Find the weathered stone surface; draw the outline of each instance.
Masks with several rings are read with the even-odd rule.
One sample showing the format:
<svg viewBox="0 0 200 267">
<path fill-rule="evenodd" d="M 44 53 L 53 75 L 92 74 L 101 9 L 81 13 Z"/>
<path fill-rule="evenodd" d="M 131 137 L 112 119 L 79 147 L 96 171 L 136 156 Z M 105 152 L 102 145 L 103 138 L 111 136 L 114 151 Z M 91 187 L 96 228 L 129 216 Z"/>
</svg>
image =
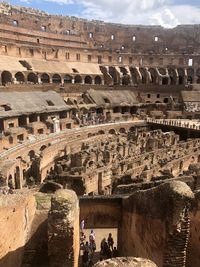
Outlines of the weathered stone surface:
<svg viewBox="0 0 200 267">
<path fill-rule="evenodd" d="M 78 199 L 76 195 L 73 191 L 67 190 L 58 190 L 52 198 L 51 205 L 51 209 L 49 213 L 48 220 L 48 242 L 49 262 L 51 267 L 74 267 L 78 266 L 79 246 L 79 210 Z"/>
<path fill-rule="evenodd" d="M 11 195 L 0 195 L 0 267 L 20 267 L 23 259 L 24 247 L 26 243 L 29 239 L 30 230 L 33 219 L 35 214 L 36 208 L 36 204 L 35 199 L 32 193 L 27 191 Z"/>
<path fill-rule="evenodd" d="M 97 267 L 157 267 L 157 265 L 151 261 L 146 259 L 139 258 L 135 258 L 129 257 L 131 258 L 121 258 L 109 259 L 98 263 L 93 266 Z"/>
</svg>

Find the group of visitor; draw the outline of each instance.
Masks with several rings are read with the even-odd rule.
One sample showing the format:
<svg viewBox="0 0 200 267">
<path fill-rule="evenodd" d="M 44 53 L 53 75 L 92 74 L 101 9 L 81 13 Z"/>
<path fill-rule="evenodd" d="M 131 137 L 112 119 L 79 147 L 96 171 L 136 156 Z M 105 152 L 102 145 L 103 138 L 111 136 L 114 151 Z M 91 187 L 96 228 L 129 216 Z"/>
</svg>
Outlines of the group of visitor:
<svg viewBox="0 0 200 267">
<path fill-rule="evenodd" d="M 86 267 L 93 266 L 94 260 L 99 260 L 101 261 L 105 259 L 107 259 L 118 256 L 118 252 L 116 247 L 114 247 L 114 240 L 111 233 L 109 233 L 107 239 L 103 238 L 100 245 L 100 252 L 96 253 L 96 237 L 95 233 L 93 229 L 91 230 L 88 239 L 88 241 L 84 232 L 85 225 L 85 221 L 83 220 L 82 219 L 80 226 L 80 249 L 82 257 L 82 267 Z M 94 258 L 95 255 L 95 259 Z"/>
</svg>

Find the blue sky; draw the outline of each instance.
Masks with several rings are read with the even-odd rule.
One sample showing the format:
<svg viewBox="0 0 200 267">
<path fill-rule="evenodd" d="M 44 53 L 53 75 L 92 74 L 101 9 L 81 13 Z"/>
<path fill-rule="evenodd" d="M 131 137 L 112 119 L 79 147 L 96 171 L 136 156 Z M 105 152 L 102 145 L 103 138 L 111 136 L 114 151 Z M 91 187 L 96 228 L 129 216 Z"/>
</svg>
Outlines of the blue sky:
<svg viewBox="0 0 200 267">
<path fill-rule="evenodd" d="M 118 22 L 126 24 L 138 24 L 161 25 L 165 27 L 170 28 L 180 24 L 200 24 L 200 0 L 122 0 L 53 0 L 9 0 L 8 2 L 15 5 L 21 5 L 40 9 L 52 14 L 60 14 L 64 15 L 77 16 L 90 19 L 95 19 L 113 22 Z"/>
</svg>

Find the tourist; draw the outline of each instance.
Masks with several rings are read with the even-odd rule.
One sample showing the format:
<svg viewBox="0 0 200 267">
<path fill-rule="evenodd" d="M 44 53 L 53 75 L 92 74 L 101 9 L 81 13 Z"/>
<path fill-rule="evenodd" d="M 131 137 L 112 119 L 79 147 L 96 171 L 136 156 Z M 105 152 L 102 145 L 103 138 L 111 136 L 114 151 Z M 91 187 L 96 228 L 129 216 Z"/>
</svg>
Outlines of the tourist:
<svg viewBox="0 0 200 267">
<path fill-rule="evenodd" d="M 80 229 L 82 233 L 85 227 L 85 223 L 84 218 L 82 221 L 81 219 L 80 228 Z"/>
<path fill-rule="evenodd" d="M 94 230 L 91 230 L 89 237 L 89 240 L 90 244 L 96 243 L 95 242 L 95 235 Z"/>
<path fill-rule="evenodd" d="M 84 246 L 84 241 L 85 243 L 86 238 L 85 234 L 82 232 L 81 231 L 80 241 L 80 245 L 81 247 Z"/>
<path fill-rule="evenodd" d="M 111 233 L 110 232 L 107 240 L 109 248 L 110 249 L 113 251 L 113 247 L 114 241 Z"/>
<path fill-rule="evenodd" d="M 114 247 L 112 254 L 113 257 L 118 257 L 118 251 L 116 247 Z"/>
<path fill-rule="evenodd" d="M 82 265 L 83 267 L 87 267 L 88 265 L 88 261 L 89 259 L 88 254 L 89 252 L 85 250 L 83 253 L 82 260 Z"/>
</svg>

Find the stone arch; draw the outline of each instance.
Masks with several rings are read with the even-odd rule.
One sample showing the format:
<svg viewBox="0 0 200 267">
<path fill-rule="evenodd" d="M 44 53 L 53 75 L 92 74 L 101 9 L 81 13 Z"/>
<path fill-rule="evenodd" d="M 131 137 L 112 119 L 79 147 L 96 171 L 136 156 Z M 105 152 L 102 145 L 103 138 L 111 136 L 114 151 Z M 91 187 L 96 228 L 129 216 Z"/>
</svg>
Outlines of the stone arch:
<svg viewBox="0 0 200 267">
<path fill-rule="evenodd" d="M 147 70 L 143 68 L 140 68 L 139 70 L 141 74 L 142 77 L 141 82 L 141 83 L 146 84 L 147 84 L 148 80 L 148 77 Z"/>
<path fill-rule="evenodd" d="M 193 83 L 194 79 L 194 69 L 190 68 L 188 68 L 187 71 L 187 82 L 191 84 Z"/>
<path fill-rule="evenodd" d="M 126 75 L 122 77 L 122 85 L 130 85 L 131 84 L 130 77 L 129 75 Z"/>
<path fill-rule="evenodd" d="M 150 83 L 155 84 L 157 83 L 158 75 L 156 71 L 156 69 L 152 68 L 151 68 L 147 71 L 150 73 L 150 77 L 151 77 Z"/>
<path fill-rule="evenodd" d="M 44 145 L 40 147 L 40 151 L 42 151 L 48 147 L 45 145 Z"/>
<path fill-rule="evenodd" d="M 124 128 L 120 128 L 119 131 L 119 133 L 126 133 L 126 129 Z"/>
<path fill-rule="evenodd" d="M 129 128 L 129 132 L 135 132 L 135 127 L 133 126 Z"/>
<path fill-rule="evenodd" d="M 116 69 L 115 67 L 110 66 L 109 69 L 109 73 L 112 77 L 114 86 L 115 85 L 118 85 L 120 82 L 120 78 L 119 74 Z"/>
<path fill-rule="evenodd" d="M 23 73 L 21 72 L 17 72 L 15 75 L 16 81 L 19 82 L 25 82 L 25 77 Z"/>
<path fill-rule="evenodd" d="M 54 74 L 52 77 L 52 83 L 56 84 L 60 84 L 61 82 L 61 76 L 58 74 Z"/>
<path fill-rule="evenodd" d="M 10 174 L 8 177 L 8 187 L 12 189 L 14 189 L 14 185 L 13 176 Z"/>
<path fill-rule="evenodd" d="M 95 76 L 94 82 L 96 83 L 94 84 L 101 85 L 102 83 L 102 78 L 99 76 Z"/>
<path fill-rule="evenodd" d="M 2 84 L 5 85 L 8 83 L 11 83 L 12 81 L 12 74 L 8 71 L 3 71 L 1 74 L 1 76 Z"/>
<path fill-rule="evenodd" d="M 132 79 L 133 84 L 138 84 L 140 79 L 139 76 L 138 70 L 135 68 L 130 68 L 130 71 Z"/>
<path fill-rule="evenodd" d="M 82 82 L 82 77 L 80 75 L 76 75 L 74 79 L 74 82 L 77 83 L 81 84 Z"/>
<path fill-rule="evenodd" d="M 92 84 L 92 77 L 88 75 L 86 77 L 85 75 L 84 83 L 87 84 Z"/>
<path fill-rule="evenodd" d="M 162 80 L 162 85 L 168 85 L 169 81 L 169 78 L 167 77 L 163 77 Z"/>
<path fill-rule="evenodd" d="M 180 68 L 177 69 L 178 73 L 178 84 L 180 85 L 184 84 L 184 82 L 185 74 L 184 69 Z"/>
<path fill-rule="evenodd" d="M 29 73 L 27 77 L 27 81 L 35 84 L 38 83 L 38 77 L 35 73 L 31 72 L 32 73 Z"/>
<path fill-rule="evenodd" d="M 21 187 L 21 185 L 20 176 L 21 178 L 20 169 L 18 165 L 15 169 L 15 177 L 14 175 L 15 179 L 15 189 L 20 189 Z"/>
<path fill-rule="evenodd" d="M 64 79 L 64 83 L 72 83 L 72 78 L 73 80 L 72 76 L 71 76 L 67 74 L 62 78 Z"/>
<path fill-rule="evenodd" d="M 177 74 L 175 70 L 176 69 L 170 68 L 168 71 L 170 80 L 170 84 L 172 85 L 176 85 L 177 81 Z"/>
<path fill-rule="evenodd" d="M 115 129 L 110 129 L 108 133 L 112 135 L 116 134 L 116 133 Z"/>
<path fill-rule="evenodd" d="M 30 151 L 29 151 L 28 155 L 30 159 L 31 162 L 35 157 L 35 152 L 36 151 L 32 150 Z"/>
<path fill-rule="evenodd" d="M 50 77 L 47 73 L 43 73 L 41 76 L 41 82 L 44 83 L 50 83 Z"/>
</svg>

